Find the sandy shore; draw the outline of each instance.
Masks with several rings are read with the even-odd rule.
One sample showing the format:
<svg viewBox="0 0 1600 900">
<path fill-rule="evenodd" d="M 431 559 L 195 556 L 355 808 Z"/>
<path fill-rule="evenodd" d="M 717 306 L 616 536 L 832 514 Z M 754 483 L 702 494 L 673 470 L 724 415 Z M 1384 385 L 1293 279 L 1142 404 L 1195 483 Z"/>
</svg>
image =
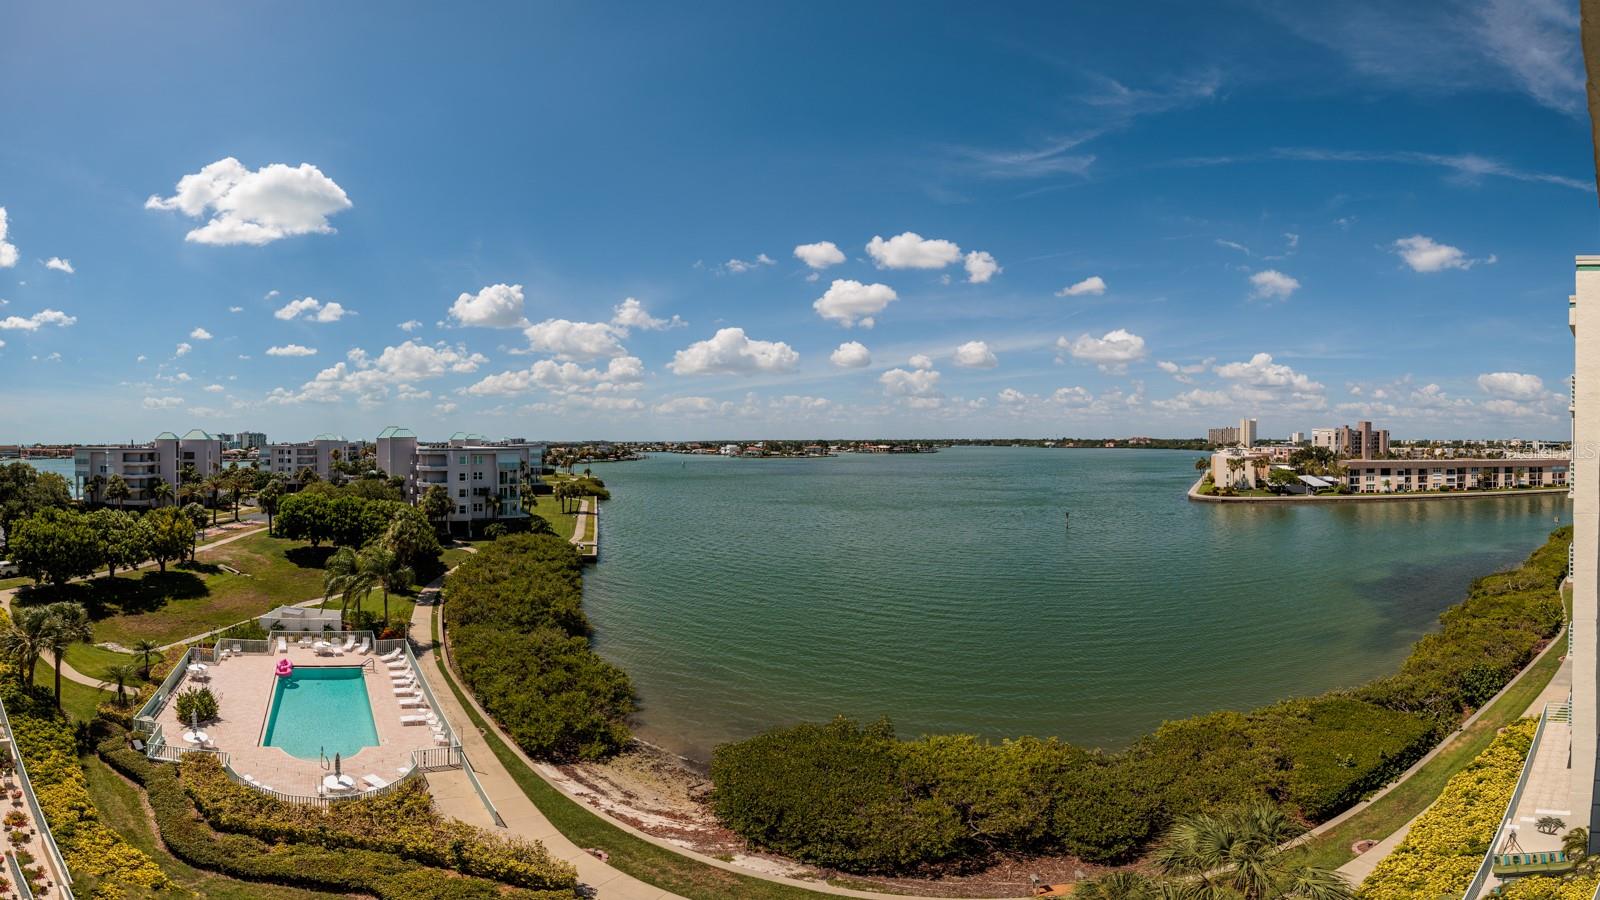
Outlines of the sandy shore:
<svg viewBox="0 0 1600 900">
<path fill-rule="evenodd" d="M 718 824 L 708 805 L 712 785 L 702 765 L 636 740 L 627 751 L 608 762 L 540 766 L 541 773 L 599 812 L 680 847 L 727 860 L 753 872 L 827 880 L 855 888 L 933 896 L 968 897 L 1019 897 L 1028 894 L 1029 874 L 1039 874 L 1049 881 L 1058 882 L 1093 876 L 1103 869 L 1066 858 L 1005 859 L 976 872 L 924 878 L 873 878 L 843 875 L 748 849 L 742 838 Z"/>
</svg>

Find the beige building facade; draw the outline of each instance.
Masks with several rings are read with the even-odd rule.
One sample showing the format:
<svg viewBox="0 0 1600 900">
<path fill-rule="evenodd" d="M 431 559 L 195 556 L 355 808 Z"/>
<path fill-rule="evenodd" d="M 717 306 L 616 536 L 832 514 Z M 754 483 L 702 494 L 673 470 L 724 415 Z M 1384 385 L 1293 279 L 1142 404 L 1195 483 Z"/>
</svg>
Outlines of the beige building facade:
<svg viewBox="0 0 1600 900">
<path fill-rule="evenodd" d="M 123 503 L 129 506 L 148 506 L 152 505 L 151 488 L 158 479 L 176 488 L 190 466 L 195 476 L 202 479 L 215 474 L 223 468 L 223 442 L 215 436 L 195 428 L 181 437 L 172 432 L 163 432 L 148 443 L 87 445 L 74 448 L 74 475 L 79 496 L 89 497 L 89 487 L 97 476 L 108 482 L 114 476 L 121 476 L 130 489 L 130 496 Z"/>
</svg>

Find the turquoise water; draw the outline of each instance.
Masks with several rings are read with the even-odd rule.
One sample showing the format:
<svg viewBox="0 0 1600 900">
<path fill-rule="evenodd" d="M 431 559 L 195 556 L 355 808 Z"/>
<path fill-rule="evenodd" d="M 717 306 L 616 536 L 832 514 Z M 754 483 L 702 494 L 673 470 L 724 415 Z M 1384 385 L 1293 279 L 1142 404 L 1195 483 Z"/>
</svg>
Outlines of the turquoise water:
<svg viewBox="0 0 1600 900">
<path fill-rule="evenodd" d="M 75 461 L 72 457 L 58 458 L 31 458 L 23 460 L 8 459 L 0 461 L 0 465 L 16 462 L 23 462 L 43 472 L 52 472 L 61 475 L 67 482 L 70 491 L 77 497 L 77 490 L 75 468 Z"/>
<path fill-rule="evenodd" d="M 290 676 L 277 678 L 269 716 L 262 742 L 263 746 L 277 747 L 298 758 L 319 759 L 319 753 L 331 757 L 337 752 L 347 758 L 363 748 L 379 744 L 362 670 L 358 667 L 335 667 L 297 667 Z"/>
<path fill-rule="evenodd" d="M 1396 668 L 1410 646 L 1478 575 L 1517 563 L 1569 516 L 1565 495 L 1314 505 L 1216 505 L 1186 501 L 1196 453 L 1160 451 L 961 448 L 933 454 L 781 460 L 664 456 L 594 468 L 614 493 L 602 512 L 602 562 L 585 575 L 585 606 L 597 629 L 597 650 L 629 671 L 641 695 L 640 736 L 701 759 L 719 742 L 800 720 L 889 715 L 903 734 L 962 731 L 988 736 L 1051 735 L 1089 746 L 1120 747 L 1168 719 L 1359 684 Z"/>
</svg>

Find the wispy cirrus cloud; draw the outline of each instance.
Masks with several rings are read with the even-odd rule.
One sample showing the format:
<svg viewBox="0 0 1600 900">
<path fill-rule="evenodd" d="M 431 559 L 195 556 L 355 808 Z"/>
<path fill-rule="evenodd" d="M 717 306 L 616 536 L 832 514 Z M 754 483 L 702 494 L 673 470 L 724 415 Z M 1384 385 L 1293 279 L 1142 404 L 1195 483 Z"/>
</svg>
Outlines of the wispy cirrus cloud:
<svg viewBox="0 0 1600 900">
<path fill-rule="evenodd" d="M 1192 157 L 1174 160 L 1167 165 L 1182 167 L 1203 167 L 1235 165 L 1277 160 L 1310 162 L 1387 163 L 1441 168 L 1463 183 L 1476 183 L 1487 177 L 1501 178 L 1532 183 L 1544 183 L 1587 192 L 1595 191 L 1594 183 L 1585 179 L 1551 173 L 1524 170 L 1491 158 L 1475 154 L 1442 154 L 1411 151 L 1370 151 L 1299 147 L 1279 147 L 1256 153 L 1203 157 Z"/>
</svg>

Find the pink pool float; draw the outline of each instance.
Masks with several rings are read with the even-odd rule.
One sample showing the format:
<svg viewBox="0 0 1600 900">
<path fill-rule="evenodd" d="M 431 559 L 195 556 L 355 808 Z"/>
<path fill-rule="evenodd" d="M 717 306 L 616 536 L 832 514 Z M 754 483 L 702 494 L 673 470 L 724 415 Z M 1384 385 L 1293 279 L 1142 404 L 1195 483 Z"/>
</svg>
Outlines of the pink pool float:
<svg viewBox="0 0 1600 900">
<path fill-rule="evenodd" d="M 295 665 L 287 658 L 283 658 L 278 660 L 275 667 L 275 674 L 280 677 L 286 677 L 292 674 Z"/>
</svg>

